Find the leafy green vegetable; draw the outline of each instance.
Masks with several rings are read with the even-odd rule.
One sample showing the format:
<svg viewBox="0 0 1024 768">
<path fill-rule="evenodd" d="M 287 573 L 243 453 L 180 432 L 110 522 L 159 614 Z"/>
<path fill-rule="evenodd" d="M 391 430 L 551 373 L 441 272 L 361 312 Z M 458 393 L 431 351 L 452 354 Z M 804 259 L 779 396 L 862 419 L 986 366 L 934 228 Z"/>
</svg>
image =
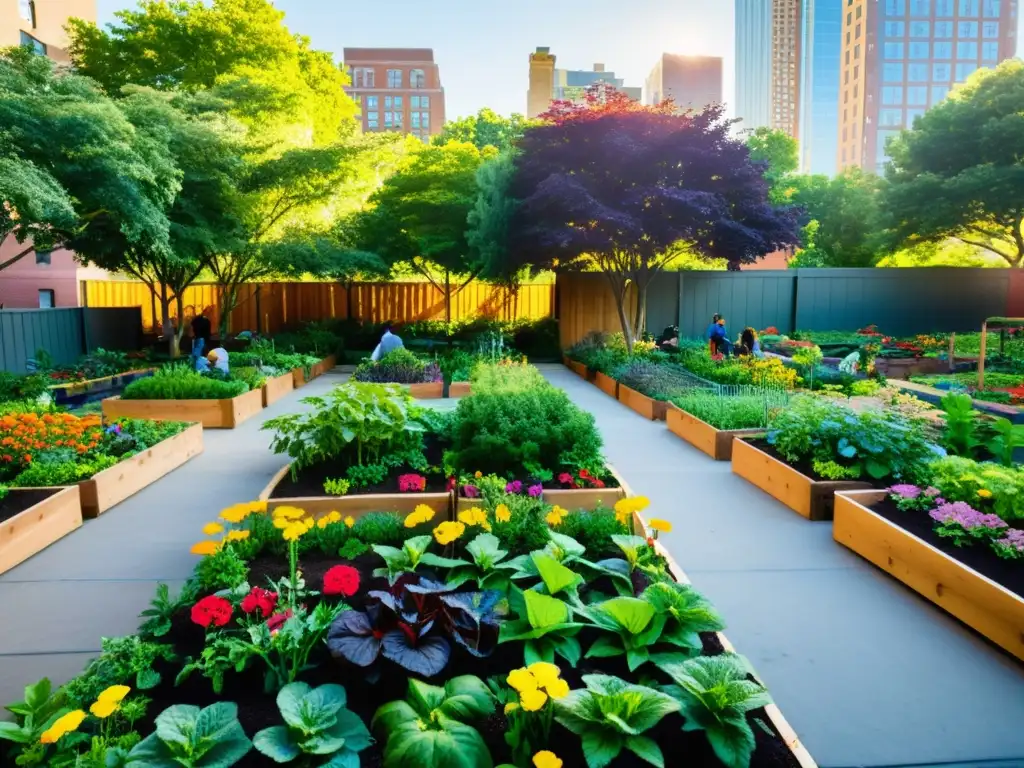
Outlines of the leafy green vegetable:
<svg viewBox="0 0 1024 768">
<path fill-rule="evenodd" d="M 132 749 L 127 758 L 127 765 L 142 768 L 227 768 L 240 760 L 253 747 L 237 719 L 237 705 L 231 702 L 218 702 L 203 709 L 189 705 L 174 705 L 164 710 L 156 719 L 156 730 Z"/>
<path fill-rule="evenodd" d="M 514 588 L 509 598 L 520 619 L 502 622 L 500 626 L 499 643 L 525 641 L 524 658 L 527 665 L 540 661 L 553 663 L 556 652 L 574 666 L 579 662 L 582 650 L 576 636 L 584 624 L 572 620 L 572 609 L 562 600 L 531 590 L 523 592 Z"/>
</svg>

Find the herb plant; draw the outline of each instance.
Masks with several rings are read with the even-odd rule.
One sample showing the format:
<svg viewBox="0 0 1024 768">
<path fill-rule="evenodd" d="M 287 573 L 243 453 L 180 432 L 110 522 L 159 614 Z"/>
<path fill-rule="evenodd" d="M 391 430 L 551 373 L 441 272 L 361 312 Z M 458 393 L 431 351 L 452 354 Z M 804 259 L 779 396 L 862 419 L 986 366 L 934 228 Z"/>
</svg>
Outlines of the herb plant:
<svg viewBox="0 0 1024 768">
<path fill-rule="evenodd" d="M 125 400 L 133 400 L 230 399 L 249 391 L 249 386 L 243 381 L 218 379 L 195 370 L 187 364 L 175 364 L 159 368 L 153 376 L 137 379 L 128 384 L 121 396 Z"/>
<path fill-rule="evenodd" d="M 1016 449 L 1024 447 L 1024 425 L 1014 424 L 1005 418 L 996 418 L 991 425 L 993 434 L 984 445 L 989 450 L 999 463 L 1006 467 L 1012 467 L 1014 463 L 1013 455 Z"/>
<path fill-rule="evenodd" d="M 974 458 L 983 442 L 980 435 L 979 413 L 974 410 L 970 395 L 950 393 L 942 397 L 941 404 L 946 423 L 943 438 L 944 446 L 951 454 Z"/>
<path fill-rule="evenodd" d="M 237 705 L 231 702 L 218 702 L 203 709 L 189 705 L 173 705 L 156 717 L 156 730 L 132 749 L 127 758 L 127 765 L 149 768 L 225 768 L 239 761 L 253 747 L 237 719 Z"/>
</svg>

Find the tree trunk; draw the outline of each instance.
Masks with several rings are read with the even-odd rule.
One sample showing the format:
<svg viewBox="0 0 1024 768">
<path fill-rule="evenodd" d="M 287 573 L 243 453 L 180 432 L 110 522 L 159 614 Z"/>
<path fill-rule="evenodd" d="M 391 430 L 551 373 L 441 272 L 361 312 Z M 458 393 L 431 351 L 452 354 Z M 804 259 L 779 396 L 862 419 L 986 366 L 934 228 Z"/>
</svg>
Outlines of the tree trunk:
<svg viewBox="0 0 1024 768">
<path fill-rule="evenodd" d="M 161 288 L 160 302 L 161 310 L 161 323 L 162 333 L 168 344 L 168 354 L 173 359 L 178 358 L 178 349 L 176 343 L 176 335 L 173 328 L 170 312 L 170 299 L 168 296 L 167 286 L 162 283 Z"/>
<path fill-rule="evenodd" d="M 445 285 L 444 289 L 445 303 L 445 318 L 447 327 L 446 332 L 450 334 L 451 312 L 451 297 L 450 274 L 449 269 L 445 269 Z"/>
<path fill-rule="evenodd" d="M 608 273 L 608 277 L 616 303 L 616 307 L 628 352 L 632 356 L 633 348 L 633 331 L 627 316 L 625 304 L 628 291 L 628 283 L 623 279 L 617 283 L 612 275 Z"/>
<path fill-rule="evenodd" d="M 174 352 L 173 357 L 177 357 L 180 353 L 180 344 L 184 334 L 185 330 L 184 305 L 183 300 L 183 290 L 177 292 L 175 298 L 178 320 L 178 327 L 174 337 L 173 346 L 174 344 Z"/>
</svg>

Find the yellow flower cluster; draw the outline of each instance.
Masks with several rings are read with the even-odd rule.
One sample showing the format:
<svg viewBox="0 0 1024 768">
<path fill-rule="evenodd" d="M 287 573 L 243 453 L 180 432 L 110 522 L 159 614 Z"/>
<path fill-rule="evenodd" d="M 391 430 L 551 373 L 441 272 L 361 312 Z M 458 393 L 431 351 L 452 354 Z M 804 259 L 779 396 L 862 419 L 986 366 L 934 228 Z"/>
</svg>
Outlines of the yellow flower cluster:
<svg viewBox="0 0 1024 768">
<path fill-rule="evenodd" d="M 90 712 L 95 716 L 102 719 L 108 717 L 120 708 L 120 703 L 131 690 L 128 686 L 120 685 L 115 685 L 109 687 L 100 694 L 96 701 L 90 708 Z"/>
<path fill-rule="evenodd" d="M 445 521 L 441 523 L 434 529 L 433 534 L 437 542 L 443 546 L 451 543 L 462 536 L 465 531 L 465 525 L 460 522 Z"/>
<path fill-rule="evenodd" d="M 542 750 L 533 755 L 532 762 L 535 768 L 562 768 L 564 762 L 557 757 L 554 753 L 548 750 Z"/>
<path fill-rule="evenodd" d="M 617 520 L 623 524 L 628 524 L 634 513 L 640 512 L 647 508 L 650 502 L 647 497 L 641 496 L 636 496 L 619 499 L 615 504 L 614 508 Z"/>
<path fill-rule="evenodd" d="M 560 678 L 560 670 L 556 665 L 545 662 L 536 662 L 527 667 L 514 670 L 507 676 L 507 684 L 519 694 L 519 707 L 528 712 L 539 711 L 550 699 L 561 699 L 569 694 L 569 685 Z M 506 713 L 511 709 L 506 706 Z"/>
<path fill-rule="evenodd" d="M 59 718 L 46 730 L 40 735 L 40 743 L 45 744 L 53 744 L 66 734 L 76 731 L 87 716 L 84 710 L 78 709 L 67 713 Z M 113 685 L 104 690 L 90 708 L 90 712 L 98 718 L 103 719 L 109 716 L 118 710 L 123 699 L 131 690 L 128 686 L 120 685 Z"/>
<path fill-rule="evenodd" d="M 265 501 L 250 502 L 237 504 L 225 509 L 220 513 L 219 517 L 226 522 L 234 524 L 240 523 L 252 514 L 266 514 L 267 505 Z"/>
<path fill-rule="evenodd" d="M 320 518 L 316 524 L 319 529 L 325 529 L 330 525 L 336 524 L 343 521 L 347 528 L 352 528 L 355 522 L 354 518 L 350 515 L 343 518 L 339 512 L 335 511 L 331 511 L 326 515 Z"/>
<path fill-rule="evenodd" d="M 477 507 L 473 507 L 458 514 L 458 520 L 467 526 L 473 527 L 478 526 L 489 532 L 492 530 L 485 511 L 481 508 Z"/>
<path fill-rule="evenodd" d="M 511 521 L 511 510 L 503 503 L 496 506 L 495 511 L 495 519 L 499 522 L 505 523 Z"/>
<path fill-rule="evenodd" d="M 560 526 L 565 516 L 569 513 L 564 509 L 557 505 L 555 505 L 548 514 L 545 519 L 549 526 L 555 527 Z"/>
<path fill-rule="evenodd" d="M 291 542 L 296 541 L 314 527 L 314 519 L 310 516 L 306 516 L 305 511 L 296 507 L 286 506 L 276 507 L 273 513 L 273 525 L 282 531 L 282 538 L 286 541 Z"/>
<path fill-rule="evenodd" d="M 421 504 L 415 507 L 414 511 L 406 516 L 404 523 L 406 528 L 414 528 L 430 521 L 435 517 L 435 511 L 425 504 Z"/>
<path fill-rule="evenodd" d="M 670 533 L 672 530 L 672 524 L 665 520 L 657 518 L 653 518 L 648 521 L 648 525 L 655 531 L 663 533 Z"/>
<path fill-rule="evenodd" d="M 986 489 L 980 489 L 977 491 L 977 495 L 982 498 L 990 498 L 994 495 L 992 492 Z"/>
</svg>

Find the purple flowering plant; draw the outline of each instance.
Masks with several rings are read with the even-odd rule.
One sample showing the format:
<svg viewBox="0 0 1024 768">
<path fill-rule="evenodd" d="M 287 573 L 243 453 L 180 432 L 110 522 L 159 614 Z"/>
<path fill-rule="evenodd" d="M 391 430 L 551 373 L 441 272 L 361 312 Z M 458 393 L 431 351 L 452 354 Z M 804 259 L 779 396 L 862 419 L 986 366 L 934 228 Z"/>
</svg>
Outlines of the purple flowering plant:
<svg viewBox="0 0 1024 768">
<path fill-rule="evenodd" d="M 540 497 L 543 491 L 543 487 L 541 483 L 537 483 L 528 487 L 528 492 L 529 496 L 534 497 Z"/>
<path fill-rule="evenodd" d="M 963 501 L 940 505 L 928 514 L 936 522 L 935 531 L 940 536 L 952 539 L 955 546 L 963 546 L 978 541 L 991 540 L 1000 535 L 1008 528 L 1007 523 L 996 515 L 979 512 Z"/>
<path fill-rule="evenodd" d="M 887 488 L 890 498 L 900 510 L 906 512 L 911 511 L 926 512 L 932 509 L 937 505 L 943 504 L 944 500 L 939 497 L 939 489 L 932 487 L 923 489 L 915 485 L 909 484 L 897 484 Z"/>
<path fill-rule="evenodd" d="M 522 493 L 523 483 L 519 480 L 514 480 L 506 484 L 505 492 L 512 494 L 518 494 Z"/>
<path fill-rule="evenodd" d="M 1009 529 L 1002 538 L 992 540 L 992 547 L 996 555 L 1005 559 L 1024 559 L 1024 530 L 1016 529 Z"/>
</svg>

